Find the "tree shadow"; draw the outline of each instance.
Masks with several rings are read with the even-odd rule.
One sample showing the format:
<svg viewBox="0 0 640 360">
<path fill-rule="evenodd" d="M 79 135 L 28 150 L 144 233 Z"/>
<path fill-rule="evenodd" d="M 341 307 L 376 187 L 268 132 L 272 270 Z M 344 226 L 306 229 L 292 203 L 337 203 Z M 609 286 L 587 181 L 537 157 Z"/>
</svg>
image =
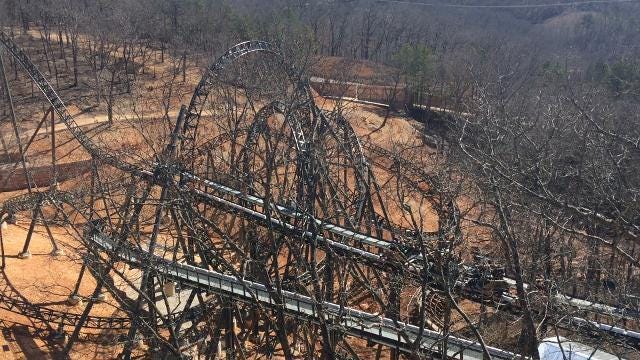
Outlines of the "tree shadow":
<svg viewBox="0 0 640 360">
<path fill-rule="evenodd" d="M 0 322 L 3 334 L 7 338 L 14 339 L 16 344 L 27 359 L 39 359 L 48 358 L 63 359 L 60 346 L 52 336 L 57 332 L 47 322 L 30 318 L 25 316 L 29 324 L 14 323 L 7 325 L 5 321 Z M 0 291 L 3 297 L 18 300 L 22 303 L 29 304 L 29 300 L 22 296 L 11 282 L 4 271 L 0 271 Z M 11 311 L 24 316 L 22 312 L 14 311 L 19 308 L 16 307 L 11 310 L 4 308 L 3 311 Z M 37 344 L 36 339 L 42 340 L 42 345 Z"/>
</svg>

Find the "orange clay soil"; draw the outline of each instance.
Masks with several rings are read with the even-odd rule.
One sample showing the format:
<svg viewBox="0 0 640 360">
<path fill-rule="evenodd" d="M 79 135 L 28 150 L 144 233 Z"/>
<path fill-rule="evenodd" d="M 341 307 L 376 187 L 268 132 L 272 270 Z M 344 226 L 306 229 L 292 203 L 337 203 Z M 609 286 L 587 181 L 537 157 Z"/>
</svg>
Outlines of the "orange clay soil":
<svg viewBox="0 0 640 360">
<path fill-rule="evenodd" d="M 69 306 L 64 303 L 73 288 L 80 267 L 78 257 L 74 249 L 79 244 L 61 228 L 53 229 L 56 237 L 65 250 L 67 255 L 59 257 L 50 256 L 51 245 L 43 228 L 38 227 L 31 246 L 32 259 L 22 260 L 15 258 L 23 246 L 28 221 L 24 219 L 16 225 L 11 225 L 4 231 L 6 252 L 10 256 L 6 272 L 8 280 L 16 287 L 16 291 L 33 303 L 44 304 L 53 309 L 76 313 L 83 311 L 81 306 Z M 389 150 L 421 144 L 420 135 L 415 123 L 410 120 L 377 107 L 355 104 L 340 104 L 359 137 Z M 139 114 L 132 114 L 124 99 L 115 110 L 116 122 L 110 129 L 98 133 L 97 129 L 93 131 L 94 139 L 114 150 L 148 148 L 150 144 L 143 143 L 140 131 L 149 131 L 149 124 L 161 125 L 155 120 L 140 121 Z M 147 75 L 142 81 L 145 85 L 139 87 L 130 99 L 144 104 L 145 119 L 149 119 L 160 107 L 159 96 L 165 78 L 159 77 L 154 79 Z M 18 358 L 40 358 L 48 354 L 55 354 L 55 350 L 47 349 L 43 342 L 21 325 L 13 325 L 15 338 L 21 337 L 23 342 L 32 344 L 10 347 Z M 87 158 L 87 154 L 63 128 L 58 136 L 60 161 L 75 161 Z M 193 65 L 188 72 L 186 82 L 180 84 L 171 103 L 171 109 L 178 109 L 178 104 L 187 102 L 202 72 Z M 118 345 L 100 349 L 88 343 L 74 347 L 74 357 L 81 358 L 89 357 L 108 358 L 119 351 Z M 405 201 L 423 214 L 423 224 L 425 231 L 437 230 L 437 218 L 429 205 L 419 204 L 419 199 L 409 199 Z M 49 138 L 43 136 L 33 145 L 34 161 L 46 163 L 49 155 L 47 151 Z M 366 341 L 352 338 L 349 342 L 354 346 L 362 359 L 375 358 L 376 348 L 366 348 Z M 96 305 L 91 314 L 95 316 L 122 316 L 111 303 L 111 298 L 106 303 Z M 77 121 L 84 126 L 105 121 L 104 109 L 98 108 L 97 114 L 80 114 Z M 28 319 L 5 311 L 0 313 L 6 327 L 12 324 L 34 325 Z M 388 206 L 391 220 L 408 227 L 408 219 L 397 204 Z M 92 291 L 96 282 L 87 275 L 81 286 L 81 295 L 88 296 Z M 316 96 L 318 106 L 328 110 L 334 109 L 339 103 Z M 386 183 L 391 176 L 386 169 L 375 168 L 374 172 L 380 184 Z M 414 289 L 404 289 L 402 306 L 407 309 Z M 383 188 L 383 194 L 390 199 L 395 198 L 395 189 L 392 184 Z M 360 307 L 368 312 L 378 310 L 366 299 Z M 477 304 L 463 303 L 463 308 L 471 313 L 477 313 Z M 155 62 L 152 66 L 160 73 L 168 66 L 169 60 L 162 64 Z M 374 68 L 368 67 L 362 76 L 374 78 Z M 17 194 L 22 192 L 0 193 L 0 201 Z M 72 113 L 77 114 L 80 108 L 71 101 Z M 388 351 L 383 351 L 383 359 L 389 356 Z M 154 132 L 158 139 L 164 138 L 160 133 Z M 402 310 L 403 318 L 409 312 Z M 150 68 L 145 71 L 149 74 L 154 70 Z M 284 253 L 279 260 L 284 261 Z M 108 351 L 98 355 L 98 351 Z"/>
<path fill-rule="evenodd" d="M 32 257 L 28 259 L 19 259 L 18 255 L 22 250 L 26 238 L 29 219 L 20 219 L 16 225 L 8 225 L 7 229 L 3 230 L 3 235 L 7 262 L 2 281 L 3 285 L 8 285 L 13 289 L 12 293 L 29 300 L 31 303 L 46 307 L 53 310 L 79 314 L 84 310 L 82 305 L 70 306 L 66 302 L 74 287 L 81 267 L 81 256 L 76 250 L 81 244 L 61 228 L 52 225 L 51 229 L 59 248 L 64 249 L 64 255 L 53 256 L 51 242 L 43 226 L 36 226 L 29 248 Z M 95 304 L 90 315 L 107 317 L 116 316 L 122 316 L 115 306 L 115 300 L 107 298 L 105 302 Z M 89 273 L 85 273 L 79 292 L 82 297 L 90 297 L 97 283 Z"/>
<path fill-rule="evenodd" d="M 51 244 L 43 227 L 37 226 L 30 245 L 31 259 L 20 259 L 16 256 L 21 252 L 27 232 L 28 221 L 22 219 L 15 225 L 9 225 L 3 232 L 7 264 L 4 272 L 0 274 L 0 283 L 5 295 L 11 294 L 16 299 L 27 300 L 33 304 L 62 312 L 80 314 L 84 308 L 83 304 L 70 306 L 66 302 L 78 277 L 80 263 L 76 248 L 79 244 L 62 229 L 53 227 L 52 231 L 60 248 L 64 249 L 65 254 L 60 256 L 51 256 Z M 0 327 L 14 359 L 33 359 L 62 358 L 60 354 L 60 343 L 50 338 L 50 331 L 40 322 L 6 310 L 0 310 Z M 103 358 L 113 358 L 121 349 L 113 344 L 119 333 L 110 330 L 92 329 L 84 329 L 80 340 L 90 337 L 99 341 L 80 342 L 75 346 L 71 358 L 76 359 Z M 107 297 L 105 302 L 95 304 L 89 315 L 104 317 L 120 317 L 124 315 L 114 307 L 115 300 Z M 80 295 L 86 297 L 91 295 L 97 282 L 86 272 L 80 287 Z M 68 327 L 63 329 L 69 334 L 73 329 Z"/>
</svg>

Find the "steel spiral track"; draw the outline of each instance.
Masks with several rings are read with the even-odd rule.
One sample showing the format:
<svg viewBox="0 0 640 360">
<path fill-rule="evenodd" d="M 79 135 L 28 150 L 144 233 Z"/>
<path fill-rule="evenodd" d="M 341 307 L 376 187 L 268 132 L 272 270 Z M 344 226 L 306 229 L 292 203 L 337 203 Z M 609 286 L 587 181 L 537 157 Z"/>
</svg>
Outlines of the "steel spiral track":
<svg viewBox="0 0 640 360">
<path fill-rule="evenodd" d="M 127 262 L 135 264 L 141 262 L 143 258 L 150 259 L 151 263 L 167 276 L 173 277 L 194 287 L 201 287 L 212 290 L 241 301 L 264 303 L 267 307 L 277 307 L 282 306 L 264 285 L 192 266 L 170 262 L 164 259 L 131 247 L 120 247 L 111 239 L 104 234 L 94 231 L 88 231 L 87 239 L 107 252 Z M 288 291 L 284 293 L 286 311 L 296 317 L 313 320 L 318 317 L 317 312 L 323 307 L 329 309 L 329 313 L 341 322 L 340 326 L 348 333 L 371 340 L 375 342 L 405 349 L 410 351 L 419 332 L 418 327 L 371 314 L 354 309 L 345 308 L 337 304 L 319 304 L 307 296 Z M 472 341 L 449 336 L 451 346 L 448 351 L 453 357 L 461 356 L 472 358 L 482 358 L 482 350 L 479 344 Z M 419 347 L 431 352 L 438 347 L 437 342 L 441 335 L 431 331 L 426 331 L 419 340 Z M 494 357 L 500 359 L 513 359 L 518 356 L 513 353 L 495 348 L 489 348 L 489 353 Z"/>
<path fill-rule="evenodd" d="M 182 110 L 166 149 L 151 169 L 145 169 L 94 143 L 72 118 L 59 95 L 22 50 L 1 30 L 0 42 L 23 67 L 77 141 L 96 160 L 140 180 L 142 191 L 132 190 L 115 215 L 115 220 L 108 234 L 89 220 L 81 242 L 96 261 L 94 272 L 100 274 L 100 266 L 122 263 L 143 273 L 134 301 L 119 300 L 129 317 L 108 318 L 92 316 L 88 306 L 83 315 L 70 314 L 36 306 L 12 294 L 0 294 L 3 308 L 41 321 L 72 327 L 75 335 L 83 328 L 127 329 L 129 343 L 142 336 L 155 339 L 162 350 L 184 358 L 187 349 L 195 347 L 209 353 L 220 340 L 219 324 L 230 320 L 241 306 L 277 319 L 268 323 L 283 333 L 287 331 L 284 321 L 277 322 L 286 315 L 313 325 L 323 339 L 333 338 L 345 344 L 347 334 L 406 352 L 426 352 L 439 352 L 440 333 L 401 322 L 396 316 L 374 315 L 355 309 L 349 299 L 333 293 L 333 278 L 343 270 L 352 272 L 353 283 L 344 289 L 361 291 L 382 308 L 391 307 L 395 281 L 438 282 L 429 272 L 433 260 L 424 257 L 407 236 L 408 229 L 396 227 L 389 220 L 382 195 L 355 131 L 343 116 L 323 111 L 316 105 L 310 88 L 275 47 L 264 41 L 247 41 L 231 48 L 209 66 L 194 92 L 189 106 Z M 264 53 L 281 64 L 292 92 L 288 99 L 269 99 L 251 105 L 256 108 L 230 132 L 217 133 L 199 146 L 200 135 L 208 130 L 201 119 L 214 92 L 227 70 L 246 55 Z M 66 203 L 94 222 L 97 214 L 88 203 L 95 200 L 61 191 L 47 191 L 16 197 L 4 203 L 0 209 L 0 224 L 7 215 Z M 170 281 L 191 291 L 184 308 L 161 315 L 155 307 L 155 288 Z M 202 172 L 196 160 L 223 150 L 227 144 L 237 142 L 240 149 L 235 162 Z M 482 358 L 485 350 L 475 341 L 449 337 L 449 357 Z M 420 234 L 423 241 L 436 241 L 457 231 L 458 210 L 454 202 L 447 204 L 448 226 L 444 231 Z M 279 279 L 279 270 L 265 270 L 268 257 L 277 264 L 279 252 L 288 253 L 287 266 L 297 267 L 293 279 Z M 366 149 L 409 168 L 409 176 L 428 181 L 430 177 L 407 161 L 378 147 Z M 143 238 L 135 226 L 147 206 L 153 210 L 151 235 Z M 178 238 L 173 244 L 158 244 L 164 215 Z M 509 359 L 518 355 L 498 349 L 486 349 L 494 358 Z M 256 257 L 258 241 L 265 242 L 266 255 Z M 277 179 L 280 169 L 290 165 L 287 179 Z M 227 318 L 220 317 L 212 327 L 211 313 L 226 313 Z M 308 253 L 323 252 L 324 258 L 308 260 Z M 246 263 L 259 261 L 259 265 L 244 273 Z M 374 281 L 385 295 L 384 300 L 371 285 Z M 263 180 L 273 174 L 273 183 Z M 162 337 L 158 328 L 171 335 Z M 312 287 L 324 283 L 325 289 Z M 283 348 L 287 339 L 279 338 Z M 125 358 L 132 350 L 125 348 Z"/>
<path fill-rule="evenodd" d="M 203 107 L 207 100 L 214 84 L 213 79 L 218 76 L 219 72 L 235 60 L 245 55 L 256 52 L 265 52 L 277 54 L 277 52 L 270 43 L 262 41 L 247 41 L 236 45 L 231 48 L 210 65 L 195 90 L 187 110 L 182 131 L 182 150 L 186 157 L 192 157 L 196 149 L 196 134 Z"/>
</svg>

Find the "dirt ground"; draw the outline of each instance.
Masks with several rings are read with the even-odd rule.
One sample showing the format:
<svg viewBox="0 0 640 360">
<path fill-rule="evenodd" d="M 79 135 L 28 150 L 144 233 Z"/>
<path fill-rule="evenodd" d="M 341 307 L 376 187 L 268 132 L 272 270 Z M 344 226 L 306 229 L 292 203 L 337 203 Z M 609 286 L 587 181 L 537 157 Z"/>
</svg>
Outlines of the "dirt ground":
<svg viewBox="0 0 640 360">
<path fill-rule="evenodd" d="M 79 244 L 61 228 L 52 227 L 52 231 L 59 247 L 64 250 L 64 255 L 53 256 L 51 241 L 42 227 L 37 227 L 29 247 L 32 256 L 26 260 L 17 257 L 22 251 L 27 232 L 28 222 L 23 219 L 3 230 L 3 236 L 7 261 L 5 270 L 0 274 L 0 285 L 3 289 L 3 293 L 17 299 L 22 299 L 39 306 L 56 311 L 80 315 L 84 309 L 84 303 L 72 306 L 66 302 L 72 292 L 80 270 Z M 0 309 L 0 317 L 6 342 L 16 359 L 24 359 L 57 358 L 61 343 L 51 337 L 51 332 L 61 330 L 49 328 L 39 321 L 27 318 L 16 313 Z M 116 354 L 117 346 L 102 347 L 89 343 L 80 343 L 74 350 L 73 358 L 85 358 L 88 354 L 92 358 L 99 353 L 108 357 Z M 107 297 L 105 301 L 95 304 L 89 315 L 104 317 L 123 317 L 122 313 L 114 306 L 115 302 Z M 79 291 L 80 296 L 87 298 L 93 293 L 96 283 L 92 276 L 84 276 Z M 107 342 L 115 337 L 112 331 L 93 330 L 85 329 L 82 336 L 97 336 Z M 74 330 L 69 328 L 62 328 L 66 333 Z"/>
<path fill-rule="evenodd" d="M 33 303 L 55 310 L 81 314 L 84 306 L 69 306 L 66 301 L 76 281 L 80 266 L 77 250 L 78 242 L 63 229 L 53 227 L 54 234 L 59 244 L 65 251 L 64 256 L 51 256 L 52 246 L 44 228 L 37 228 L 30 247 L 32 255 L 31 259 L 20 259 L 16 256 L 21 252 L 27 232 L 28 220 L 23 218 L 15 225 L 10 225 L 3 232 L 5 243 L 5 250 L 8 256 L 4 281 L 12 286 L 15 294 Z M 0 319 L 4 320 L 8 336 L 9 353 L 19 359 L 57 358 L 61 345 L 48 338 L 48 333 L 35 331 L 41 325 L 14 313 L 0 310 Z M 388 146 L 416 141 L 417 132 L 406 120 L 396 115 L 391 116 L 379 131 L 370 133 L 382 125 L 384 119 L 378 108 L 365 106 L 352 106 L 348 110 L 351 121 L 359 136 L 367 137 L 381 146 Z M 104 358 L 107 354 L 114 355 L 119 351 L 119 346 L 107 346 L 101 347 L 89 342 L 74 346 L 73 357 L 78 359 L 91 358 Z M 118 316 L 119 312 L 108 298 L 106 303 L 96 305 L 90 313 L 94 316 Z M 376 348 L 366 348 L 366 342 L 353 338 L 352 343 L 359 348 L 364 358 L 375 358 Z M 80 293 L 86 297 L 91 293 L 95 285 L 95 280 L 89 276 L 81 284 Z M 425 224 L 425 229 L 433 230 L 437 229 L 437 217 L 426 209 Z M 8 193 L 0 193 L 0 201 L 23 192 L 19 191 Z M 395 221 L 402 222 L 402 217 L 393 214 L 402 212 L 397 209 L 392 209 L 392 216 Z M 382 178 L 386 175 L 384 169 L 376 169 L 376 176 Z M 71 156 L 83 156 L 74 154 L 77 150 L 70 150 Z M 369 309 L 366 303 L 361 305 L 363 310 Z M 126 130 L 116 130 L 116 133 L 126 133 Z M 334 105 L 327 101 L 324 106 Z M 117 139 L 118 135 L 113 135 L 112 139 Z M 73 329 L 64 329 L 69 332 Z M 97 352 L 103 355 L 96 356 Z"/>
<path fill-rule="evenodd" d="M 66 301 L 76 281 L 80 266 L 77 250 L 78 242 L 61 228 L 54 228 L 54 234 L 59 244 L 65 251 L 64 256 L 51 256 L 52 246 L 43 228 L 37 228 L 30 247 L 32 255 L 31 259 L 19 259 L 17 255 L 21 252 L 27 232 L 28 219 L 22 219 L 15 225 L 10 225 L 3 232 L 5 243 L 5 250 L 8 256 L 4 282 L 11 284 L 16 295 L 22 297 L 35 304 L 43 305 L 54 310 L 76 313 L 81 313 L 84 306 L 69 306 Z M 391 148 L 409 143 L 417 142 L 417 132 L 407 120 L 397 115 L 389 116 L 383 128 L 384 116 L 378 108 L 366 106 L 353 105 L 347 110 L 358 135 L 382 146 Z M 41 325 L 14 313 L 0 310 L 0 319 L 4 320 L 8 336 L 9 353 L 18 359 L 58 358 L 61 345 L 50 339 L 47 333 L 36 331 Z M 119 346 L 101 346 L 88 342 L 74 346 L 73 358 L 104 358 L 113 356 L 119 352 Z M 122 316 L 109 298 L 105 303 L 97 304 L 90 313 L 94 316 Z M 357 348 L 363 359 L 374 359 L 376 355 L 376 348 L 367 347 L 365 341 L 354 339 L 349 341 Z M 428 207 L 423 209 L 425 230 L 437 230 L 437 218 Z M 95 280 L 89 276 L 81 284 L 80 293 L 86 297 L 91 293 L 95 285 Z M 400 208 L 390 208 L 391 220 L 407 225 Z M 376 175 L 380 181 L 384 181 L 385 176 L 389 176 L 384 169 L 376 169 Z M 0 193 L 0 200 L 13 196 L 22 192 Z M 360 309 L 375 311 L 364 302 Z M 382 358 L 387 358 L 390 354 L 385 350 L 382 354 Z M 408 309 L 409 303 L 403 303 L 403 307 Z M 324 106 L 332 106 L 331 102 L 326 102 Z M 65 329 L 68 333 L 72 329 Z M 109 331 L 106 335 L 112 335 Z"/>
<path fill-rule="evenodd" d="M 17 255 L 21 252 L 27 232 L 28 219 L 22 219 L 15 225 L 10 225 L 3 232 L 7 262 L 0 284 L 15 296 L 53 310 L 78 314 L 85 308 L 81 305 L 73 306 L 67 304 L 67 298 L 71 293 L 80 269 L 79 243 L 63 229 L 54 227 L 54 236 L 66 253 L 61 256 L 52 256 L 52 247 L 44 228 L 37 227 L 30 248 L 32 255 L 30 259 L 19 259 Z M 152 100 L 162 92 L 163 80 L 161 76 L 151 78 L 151 74 L 161 73 L 169 67 L 169 60 L 164 64 L 155 61 L 145 70 L 147 74 L 146 83 L 134 94 L 136 99 L 148 103 L 143 116 L 124 105 L 116 110 L 115 123 L 106 132 L 99 126 L 107 121 L 105 109 L 99 107 L 88 113 L 81 102 L 70 106 L 77 123 L 93 130 L 92 137 L 112 150 L 129 150 L 151 145 L 142 143 L 141 137 L 148 128 L 147 121 L 152 121 L 160 115 Z M 370 142 L 388 150 L 417 146 L 423 146 L 418 124 L 396 113 L 389 113 L 386 109 L 367 105 L 340 103 L 317 96 L 316 101 L 325 110 L 341 109 L 363 142 Z M 42 325 L 15 313 L 0 309 L 0 326 L 3 330 L 0 340 L 0 359 L 29 359 L 56 358 L 60 356 L 61 344 L 50 338 L 51 329 L 43 330 Z M 104 335 L 104 345 L 87 342 L 81 342 L 74 346 L 73 358 L 82 359 L 97 358 L 114 358 L 121 348 L 108 343 L 113 337 L 113 332 L 87 331 L 94 335 Z M 71 162 L 87 159 L 87 155 L 59 122 L 57 125 L 60 161 Z M 353 65 L 359 80 L 379 83 L 393 74 L 395 70 L 366 63 Z M 188 102 L 189 96 L 202 72 L 195 66 L 190 66 L 186 82 L 180 84 L 170 105 L 171 109 L 177 109 L 180 103 Z M 409 197 L 405 202 L 422 215 L 422 224 L 424 231 L 436 231 L 438 226 L 438 219 L 431 207 L 418 199 Z M 50 130 L 44 129 L 30 150 L 34 163 L 48 163 L 49 135 L 45 135 Z M 122 316 L 112 299 L 107 298 L 105 302 L 97 304 L 91 311 L 92 316 Z M 388 183 L 392 176 L 387 169 L 375 167 L 374 171 L 376 178 L 383 186 L 386 196 L 393 197 L 395 188 Z M 403 226 L 411 225 L 400 205 L 389 205 L 388 210 L 392 221 Z M 375 359 L 376 347 L 367 347 L 364 340 L 354 339 L 349 341 L 357 348 L 362 359 Z M 84 296 L 91 294 L 95 286 L 95 281 L 90 275 L 81 283 L 80 294 Z M 341 59 L 328 59 L 319 71 L 328 74 L 341 66 Z M 25 122 L 24 136 L 28 137 L 33 133 L 36 121 Z M 472 303 L 462 303 L 463 310 L 476 314 L 478 306 Z M 24 191 L 0 193 L 0 202 L 6 199 Z M 411 299 L 410 288 L 403 298 L 403 307 L 408 308 Z M 23 113 L 24 118 L 37 112 L 30 110 Z M 389 357 L 388 351 L 383 351 L 383 358 Z M 174 110 L 169 115 L 172 120 L 176 115 Z M 66 95 L 73 95 L 73 90 L 68 90 Z M 363 310 L 367 310 L 368 304 L 362 304 Z M 431 164 L 424 163 L 425 169 Z M 32 34 L 37 39 L 38 32 Z"/>
</svg>

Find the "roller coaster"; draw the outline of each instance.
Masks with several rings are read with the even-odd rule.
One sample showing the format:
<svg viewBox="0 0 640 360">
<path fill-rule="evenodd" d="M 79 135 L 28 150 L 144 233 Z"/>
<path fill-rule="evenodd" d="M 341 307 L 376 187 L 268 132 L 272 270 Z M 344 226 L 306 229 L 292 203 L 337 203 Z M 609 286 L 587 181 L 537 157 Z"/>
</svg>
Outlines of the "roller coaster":
<svg viewBox="0 0 640 360">
<path fill-rule="evenodd" d="M 55 250 L 57 246 L 49 227 L 64 227 L 78 242 L 81 265 L 70 301 L 85 302 L 81 313 L 66 312 L 35 305 L 5 286 L 0 294 L 1 307 L 47 324 L 65 337 L 64 352 L 69 353 L 85 329 L 109 329 L 121 332 L 122 358 L 130 358 L 142 340 L 164 358 L 215 358 L 223 347 L 228 358 L 246 357 L 246 341 L 274 352 L 277 348 L 285 358 L 320 353 L 327 358 L 358 358 L 358 346 L 375 347 L 377 356 L 386 348 L 394 358 L 403 353 L 418 356 L 457 359 L 515 359 L 521 355 L 442 332 L 442 313 L 433 309 L 427 299 L 459 287 L 474 301 L 506 302 L 517 311 L 517 301 L 507 296 L 509 281 L 499 269 L 491 269 L 490 275 L 477 275 L 478 266 L 441 266 L 460 262 L 443 248 L 460 240 L 459 215 L 454 202 L 442 203 L 434 196 L 428 198 L 442 213 L 437 232 L 418 232 L 395 225 L 390 218 L 387 203 L 355 131 L 341 115 L 319 109 L 306 79 L 275 46 L 263 41 L 249 41 L 233 46 L 207 68 L 188 105 L 183 107 L 166 134 L 161 150 L 134 156 L 124 150 L 116 150 L 88 135 L 75 121 L 54 88 L 11 37 L 0 30 L 0 42 L 38 88 L 71 135 L 91 157 L 92 169 L 85 188 L 62 192 L 55 183 L 31 187 L 29 193 L 5 201 L 0 208 L 0 223 L 31 213 L 28 233 L 21 256 L 28 258 L 30 240 L 36 226 L 45 225 Z M 400 307 L 407 291 L 419 292 L 421 321 L 411 323 Z M 108 293 L 121 311 L 119 317 L 99 317 L 91 313 L 101 294 Z M 87 276 L 95 278 L 96 287 L 90 296 L 80 294 L 78 289 Z M 405 180 L 430 178 L 416 168 Z M 2 73 L 7 94 L 11 98 L 3 62 Z M 568 297 L 563 302 L 581 305 Z M 0 230 L 3 263 L 5 254 Z"/>
</svg>

